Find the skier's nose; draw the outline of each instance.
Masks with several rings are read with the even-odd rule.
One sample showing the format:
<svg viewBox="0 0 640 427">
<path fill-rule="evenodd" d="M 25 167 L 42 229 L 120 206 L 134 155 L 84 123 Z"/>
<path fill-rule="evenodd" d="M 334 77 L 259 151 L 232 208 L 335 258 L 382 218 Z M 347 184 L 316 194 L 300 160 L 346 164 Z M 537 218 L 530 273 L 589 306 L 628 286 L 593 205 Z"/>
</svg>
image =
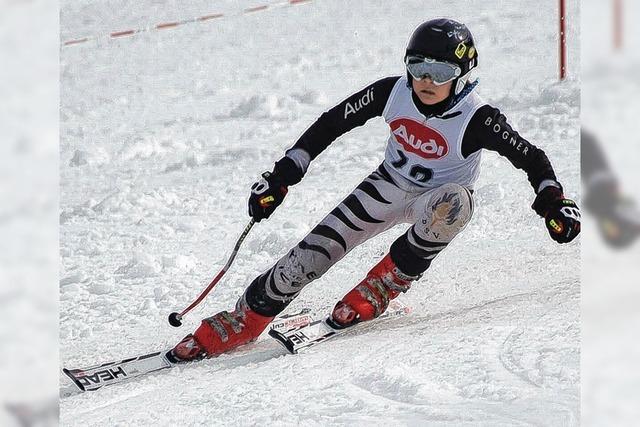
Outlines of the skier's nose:
<svg viewBox="0 0 640 427">
<path fill-rule="evenodd" d="M 432 77 L 425 77 L 425 82 L 430 86 L 435 86 L 435 84 L 431 78 Z"/>
<path fill-rule="evenodd" d="M 430 76 L 424 76 L 420 81 L 420 83 L 424 86 L 434 86 L 433 81 Z"/>
</svg>

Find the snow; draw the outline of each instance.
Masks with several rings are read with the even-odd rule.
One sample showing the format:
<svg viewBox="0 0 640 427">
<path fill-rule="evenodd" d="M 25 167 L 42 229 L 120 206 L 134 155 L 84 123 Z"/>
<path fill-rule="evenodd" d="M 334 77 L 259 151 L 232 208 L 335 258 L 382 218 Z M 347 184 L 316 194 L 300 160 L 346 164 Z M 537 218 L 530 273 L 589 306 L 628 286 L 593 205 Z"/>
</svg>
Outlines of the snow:
<svg viewBox="0 0 640 427">
<path fill-rule="evenodd" d="M 63 1 L 59 18 L 56 1 L 8 0 L 0 3 L 0 96 L 1 153 L 0 262 L 0 341 L 0 425 L 55 425 L 60 380 L 62 425 L 240 424 L 557 425 L 587 425 L 635 425 L 638 418 L 638 243 L 624 253 L 607 248 L 596 233 L 593 218 L 585 215 L 582 248 L 582 294 L 576 281 L 577 245 L 562 249 L 548 241 L 539 222 L 527 207 L 532 195 L 523 177 L 497 156 L 485 156 L 475 219 L 462 236 L 437 260 L 428 276 L 403 298 L 414 307 L 413 315 L 363 331 L 297 356 L 287 356 L 267 338 L 235 354 L 86 395 L 73 394 L 58 368 L 123 357 L 173 344 L 204 316 L 231 306 L 246 284 L 305 234 L 348 191 L 380 161 L 386 126 L 374 122 L 345 136 L 322 156 L 272 220 L 252 231 L 228 277 L 179 332 L 166 326 L 165 315 L 189 302 L 221 267 L 246 219 L 244 205 L 248 187 L 325 108 L 382 75 L 402 73 L 401 52 L 412 28 L 425 18 L 444 13 L 468 22 L 480 43 L 482 95 L 504 109 L 519 130 L 549 153 L 566 187 L 577 198 L 577 57 L 581 56 L 582 121 L 602 142 L 628 196 L 640 200 L 635 122 L 638 112 L 638 37 L 632 24 L 640 3 L 625 0 L 625 47 L 612 53 L 611 2 L 580 1 L 581 47 L 576 46 L 577 1 L 569 4 L 570 81 L 555 85 L 555 2 L 468 1 L 462 5 L 412 1 L 378 2 L 324 0 L 156 32 L 62 49 L 62 141 L 58 154 L 58 42 L 215 12 L 233 13 L 256 4 L 245 1 Z M 399 228 L 365 245 L 304 292 L 294 307 L 310 306 L 317 312 L 327 309 L 385 252 Z M 60 362 L 56 353 L 58 294 L 61 302 Z M 580 347 L 577 300 L 582 299 L 582 353 Z M 58 207 L 58 165 L 62 176 L 62 196 Z"/>
<path fill-rule="evenodd" d="M 247 284 L 293 245 L 382 160 L 387 131 L 381 119 L 343 136 L 313 163 L 305 180 L 293 189 L 272 219 L 254 226 L 229 273 L 206 301 L 187 317 L 180 332 L 167 325 L 167 314 L 188 304 L 222 267 L 247 220 L 246 200 L 251 183 L 274 163 L 323 110 L 377 78 L 402 73 L 403 48 L 413 28 L 427 17 L 448 15 L 466 22 L 475 33 L 480 55 L 481 95 L 504 110 L 522 134 L 546 150 L 569 194 L 579 199 L 579 80 L 575 72 L 577 22 L 570 22 L 572 76 L 565 83 L 557 83 L 555 2 L 466 2 L 462 4 L 431 3 L 427 12 L 419 0 L 387 2 L 320 0 L 308 3 L 114 40 L 102 40 L 61 49 L 60 233 L 60 365 L 77 367 L 168 347 L 197 326 L 201 318 L 232 306 Z M 368 327 L 294 357 L 266 337 L 239 352 L 91 393 L 75 394 L 66 378 L 60 376 L 62 425 L 275 424 L 283 425 L 416 424 L 467 425 L 578 425 L 580 414 L 579 242 L 561 247 L 552 242 L 530 206 L 533 195 L 525 176 L 497 155 L 486 155 L 476 194 L 478 206 L 472 223 L 403 299 L 415 309 L 411 315 Z M 232 11 L 256 5 L 247 1 L 183 4 L 145 0 L 132 2 L 90 1 L 62 3 L 61 38 L 65 39 L 142 26 L 224 10 Z M 301 294 L 289 310 L 309 307 L 319 314 L 327 311 L 380 258 L 403 228 L 398 227 L 361 246 Z M 537 30 L 521 31 L 535 21 Z"/>
<path fill-rule="evenodd" d="M 582 247 L 582 294 L 583 356 L 582 360 L 583 378 L 582 402 L 585 425 L 635 425 L 640 415 L 637 403 L 637 391 L 640 384 L 640 372 L 637 362 L 640 356 L 637 332 L 640 325 L 638 279 L 640 272 L 640 246 L 638 242 L 625 251 L 612 250 L 604 245 L 594 230 L 596 224 L 592 217 L 586 216 Z M 582 2 L 583 53 L 582 106 L 582 122 L 600 141 L 611 166 L 619 178 L 622 192 L 640 204 L 640 171 L 638 167 L 640 155 L 637 133 L 637 118 L 640 111 L 640 87 L 636 75 L 640 60 L 640 36 L 633 26 L 633 20 L 640 15 L 639 2 L 624 1 L 624 46 L 619 52 L 612 49 L 612 11 L 605 2 L 591 0 Z"/>
<path fill-rule="evenodd" d="M 20 414 L 26 425 L 33 425 L 33 419 L 57 421 L 57 403 L 53 398 L 58 387 L 57 322 L 57 286 L 58 260 L 57 252 L 58 158 L 57 134 L 58 93 L 56 83 L 58 71 L 58 40 L 50 37 L 57 29 L 57 7 L 45 1 L 0 1 L 0 126 L 2 132 L 0 139 L 0 311 L 2 317 L 0 333 L 0 426 L 17 426 L 16 414 Z"/>
<path fill-rule="evenodd" d="M 58 370 L 131 356 L 170 346 L 198 325 L 200 318 L 231 307 L 246 285 L 293 245 L 381 161 L 387 130 L 380 120 L 345 135 L 315 161 L 304 181 L 295 187 L 273 218 L 255 227 L 224 280 L 178 331 L 166 325 L 167 313 L 187 305 L 222 266 L 248 218 L 245 205 L 249 187 L 326 108 L 379 77 L 402 73 L 402 51 L 412 29 L 424 19 L 445 14 L 468 23 L 480 47 L 480 94 L 504 110 L 519 132 L 547 151 L 568 193 L 579 201 L 579 102 L 577 21 L 569 20 L 570 80 L 557 84 L 556 1 L 472 1 L 457 3 L 402 0 L 391 2 L 321 0 L 114 40 L 104 39 L 61 49 L 60 152 L 56 150 L 58 92 L 45 82 L 57 76 L 58 40 L 46 38 L 47 31 L 56 32 L 57 12 L 54 2 L 9 0 L 0 15 L 0 46 L 12 59 L 0 71 L 3 180 L 0 225 L 5 236 L 0 261 L 0 307 L 12 328 L 0 328 L 2 402 L 26 402 L 41 423 L 56 416 L 50 400 L 60 380 L 61 425 L 260 425 L 577 425 L 580 420 L 580 242 L 561 247 L 551 241 L 531 208 L 532 193 L 525 177 L 496 155 L 485 155 L 476 194 L 477 209 L 472 223 L 403 299 L 415 309 L 411 315 L 377 326 L 373 324 L 302 354 L 291 357 L 267 337 L 239 352 L 91 393 L 77 394 Z M 629 271 L 638 251 L 619 254 L 602 247 L 587 218 L 583 239 L 585 290 L 584 422 L 632 424 L 636 418 L 630 401 L 637 376 L 635 289 Z M 210 2 L 81 0 L 61 2 L 60 41 L 217 12 L 235 12 L 257 4 L 244 0 Z M 583 93 L 583 118 L 602 124 L 597 131 L 624 143 L 638 109 L 600 109 L 597 89 L 606 84 L 612 105 L 635 103 L 637 87 L 626 56 L 618 55 L 599 77 L 583 80 L 595 96 Z M 357 249 L 299 296 L 289 310 L 307 307 L 325 313 L 383 255 L 402 228 L 396 228 Z M 621 148 L 611 152 L 630 193 L 638 199 L 636 158 Z M 585 69 L 598 77 L 605 38 L 587 38 L 582 47 Z M 599 1 L 582 2 L 584 23 L 607 32 L 607 25 L 590 25 L 604 13 Z M 56 294 L 60 292 L 60 361 L 50 355 L 56 344 Z M 17 422 L 5 411 L 0 411 L 1 426 Z M 569 16 L 577 16 L 578 1 L 569 1 Z M 615 71 L 627 77 L 623 82 L 606 78 Z M 59 286 L 45 286 L 59 273 Z"/>
</svg>

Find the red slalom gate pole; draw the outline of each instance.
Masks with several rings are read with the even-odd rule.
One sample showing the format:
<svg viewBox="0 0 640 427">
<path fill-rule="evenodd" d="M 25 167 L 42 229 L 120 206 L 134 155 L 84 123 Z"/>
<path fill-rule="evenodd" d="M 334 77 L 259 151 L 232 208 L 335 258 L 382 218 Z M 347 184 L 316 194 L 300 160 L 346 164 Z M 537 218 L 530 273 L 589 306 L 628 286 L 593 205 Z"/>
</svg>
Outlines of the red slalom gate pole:
<svg viewBox="0 0 640 427">
<path fill-rule="evenodd" d="M 222 278 L 233 262 L 242 243 L 255 223 L 255 219 L 251 219 L 236 242 L 232 253 L 227 262 L 220 272 L 215 277 L 211 282 L 193 302 L 186 308 L 179 313 L 173 312 L 169 315 L 168 319 L 170 326 L 179 327 L 182 323 L 182 317 L 199 304 L 209 293 L 220 280 Z"/>
<path fill-rule="evenodd" d="M 559 68 L 560 80 L 564 80 L 566 77 L 567 60 L 566 49 L 566 7 L 565 0 L 559 0 Z"/>
<path fill-rule="evenodd" d="M 614 49 L 619 51 L 622 47 L 623 41 L 623 7 L 622 0 L 613 0 L 613 20 L 614 42 Z"/>
</svg>

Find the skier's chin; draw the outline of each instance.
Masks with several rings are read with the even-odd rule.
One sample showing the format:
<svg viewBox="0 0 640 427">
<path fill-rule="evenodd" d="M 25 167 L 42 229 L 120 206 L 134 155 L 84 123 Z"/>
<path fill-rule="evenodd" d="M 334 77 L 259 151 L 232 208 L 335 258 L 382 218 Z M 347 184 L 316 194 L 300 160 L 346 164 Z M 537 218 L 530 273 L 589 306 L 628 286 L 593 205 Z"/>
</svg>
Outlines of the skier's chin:
<svg viewBox="0 0 640 427">
<path fill-rule="evenodd" d="M 418 97 L 423 104 L 428 105 L 433 105 L 438 103 L 441 101 L 434 92 L 428 91 L 421 91 L 418 93 Z"/>
</svg>

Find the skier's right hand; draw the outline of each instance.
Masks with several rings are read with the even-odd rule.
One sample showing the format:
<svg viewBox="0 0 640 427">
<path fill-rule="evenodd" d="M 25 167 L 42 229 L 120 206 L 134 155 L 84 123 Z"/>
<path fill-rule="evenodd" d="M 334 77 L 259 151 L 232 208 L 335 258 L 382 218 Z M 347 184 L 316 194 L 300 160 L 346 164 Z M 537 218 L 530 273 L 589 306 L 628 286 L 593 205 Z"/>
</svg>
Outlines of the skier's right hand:
<svg viewBox="0 0 640 427">
<path fill-rule="evenodd" d="M 248 203 L 249 215 L 257 222 L 269 217 L 282 202 L 288 191 L 288 187 L 276 173 L 264 172 L 261 179 L 252 185 L 251 192 Z"/>
<path fill-rule="evenodd" d="M 272 172 L 264 172 L 261 179 L 252 185 L 251 192 L 248 203 L 249 215 L 257 222 L 270 217 L 275 210 L 282 202 L 288 191 L 288 187 L 296 184 L 301 181 L 304 171 L 299 168 L 295 161 L 285 155 L 284 157 L 275 163 L 274 168 Z"/>
</svg>

